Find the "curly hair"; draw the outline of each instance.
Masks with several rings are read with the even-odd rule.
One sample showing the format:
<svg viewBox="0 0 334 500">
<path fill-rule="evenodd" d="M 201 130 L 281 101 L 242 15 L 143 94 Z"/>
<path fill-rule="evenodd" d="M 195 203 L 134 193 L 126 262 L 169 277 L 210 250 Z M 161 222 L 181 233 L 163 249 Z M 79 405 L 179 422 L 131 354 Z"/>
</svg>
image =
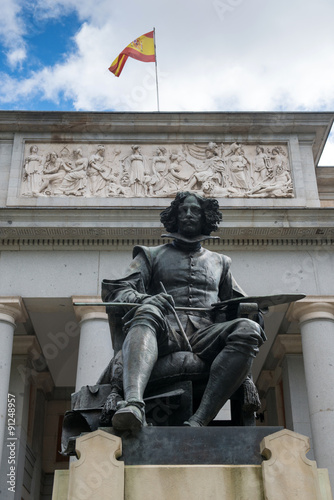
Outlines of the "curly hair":
<svg viewBox="0 0 334 500">
<path fill-rule="evenodd" d="M 172 202 L 170 206 L 161 212 L 160 217 L 161 222 L 169 233 L 174 233 L 178 231 L 178 207 L 183 204 L 185 200 L 188 196 L 194 196 L 197 200 L 203 210 L 204 220 L 202 230 L 202 234 L 206 235 L 210 235 L 210 233 L 218 229 L 218 225 L 222 219 L 222 214 L 219 210 L 219 205 L 217 199 L 205 198 L 195 193 L 187 191 L 185 192 L 178 192 L 175 198 Z"/>
</svg>

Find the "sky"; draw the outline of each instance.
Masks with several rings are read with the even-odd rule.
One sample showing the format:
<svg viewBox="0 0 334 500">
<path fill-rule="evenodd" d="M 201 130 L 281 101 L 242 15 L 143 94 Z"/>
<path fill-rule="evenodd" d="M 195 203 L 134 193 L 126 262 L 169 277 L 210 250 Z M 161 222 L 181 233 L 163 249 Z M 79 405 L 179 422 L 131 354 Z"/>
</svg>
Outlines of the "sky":
<svg viewBox="0 0 334 500">
<path fill-rule="evenodd" d="M 0 35 L 0 110 L 83 111 L 157 111 L 154 63 L 144 63 L 129 58 L 120 77 L 115 77 L 108 69 L 114 59 L 133 39 L 155 28 L 156 32 L 160 111 L 334 111 L 334 0 L 188 0 L 1 0 Z M 327 142 L 320 164 L 334 166 L 334 132 Z"/>
</svg>

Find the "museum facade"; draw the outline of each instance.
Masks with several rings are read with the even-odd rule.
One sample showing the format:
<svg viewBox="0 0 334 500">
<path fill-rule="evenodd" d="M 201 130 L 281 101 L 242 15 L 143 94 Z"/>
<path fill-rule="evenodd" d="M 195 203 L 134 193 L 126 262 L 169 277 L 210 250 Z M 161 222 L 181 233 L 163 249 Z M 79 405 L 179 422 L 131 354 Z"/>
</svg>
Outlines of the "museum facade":
<svg viewBox="0 0 334 500">
<path fill-rule="evenodd" d="M 332 487 L 334 483 L 334 283 L 334 166 L 317 166 L 334 119 L 334 113 L 86 113 L 1 111 L 0 116 L 0 445 L 2 449 L 0 495 L 2 499 L 51 500 L 54 471 L 68 468 L 68 459 L 59 453 L 63 414 L 71 407 L 71 393 L 86 385 L 93 386 L 113 355 L 108 319 L 104 307 L 93 305 L 101 300 L 101 280 L 121 277 L 129 263 L 134 245 L 156 246 L 164 242 L 159 215 L 179 191 L 192 191 L 218 200 L 224 217 L 216 234 L 221 239 L 204 242 L 206 248 L 231 256 L 233 275 L 248 295 L 261 295 L 298 293 L 307 295 L 302 301 L 275 306 L 264 316 L 267 339 L 254 363 L 253 376 L 263 405 L 257 416 L 257 425 L 280 426 L 309 437 L 311 441 L 310 459 L 316 460 L 318 467 L 328 469 Z"/>
</svg>

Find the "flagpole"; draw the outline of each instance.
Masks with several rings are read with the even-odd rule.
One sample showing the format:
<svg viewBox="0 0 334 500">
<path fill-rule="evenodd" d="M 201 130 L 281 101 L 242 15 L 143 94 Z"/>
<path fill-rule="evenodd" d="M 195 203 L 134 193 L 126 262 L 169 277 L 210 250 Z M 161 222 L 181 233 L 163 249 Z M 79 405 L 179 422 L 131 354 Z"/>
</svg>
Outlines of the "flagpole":
<svg viewBox="0 0 334 500">
<path fill-rule="evenodd" d="M 155 65 L 156 79 L 156 83 L 157 101 L 157 108 L 158 112 L 160 112 L 159 99 L 159 94 L 158 81 L 157 62 L 157 58 L 156 43 L 155 28 L 153 28 L 154 43 L 155 59 Z"/>
</svg>

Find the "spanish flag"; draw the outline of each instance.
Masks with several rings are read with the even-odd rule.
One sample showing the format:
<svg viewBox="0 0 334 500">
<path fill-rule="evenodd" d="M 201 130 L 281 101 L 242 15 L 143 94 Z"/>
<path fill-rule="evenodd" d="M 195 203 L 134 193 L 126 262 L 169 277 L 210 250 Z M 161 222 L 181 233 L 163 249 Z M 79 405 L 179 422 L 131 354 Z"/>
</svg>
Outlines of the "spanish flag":
<svg viewBox="0 0 334 500">
<path fill-rule="evenodd" d="M 109 69 L 115 76 L 119 77 L 128 58 L 131 57 L 140 61 L 147 62 L 155 62 L 156 60 L 155 54 L 154 37 L 154 30 L 141 36 L 130 43 L 117 57 L 113 62 L 109 68 Z"/>
</svg>

